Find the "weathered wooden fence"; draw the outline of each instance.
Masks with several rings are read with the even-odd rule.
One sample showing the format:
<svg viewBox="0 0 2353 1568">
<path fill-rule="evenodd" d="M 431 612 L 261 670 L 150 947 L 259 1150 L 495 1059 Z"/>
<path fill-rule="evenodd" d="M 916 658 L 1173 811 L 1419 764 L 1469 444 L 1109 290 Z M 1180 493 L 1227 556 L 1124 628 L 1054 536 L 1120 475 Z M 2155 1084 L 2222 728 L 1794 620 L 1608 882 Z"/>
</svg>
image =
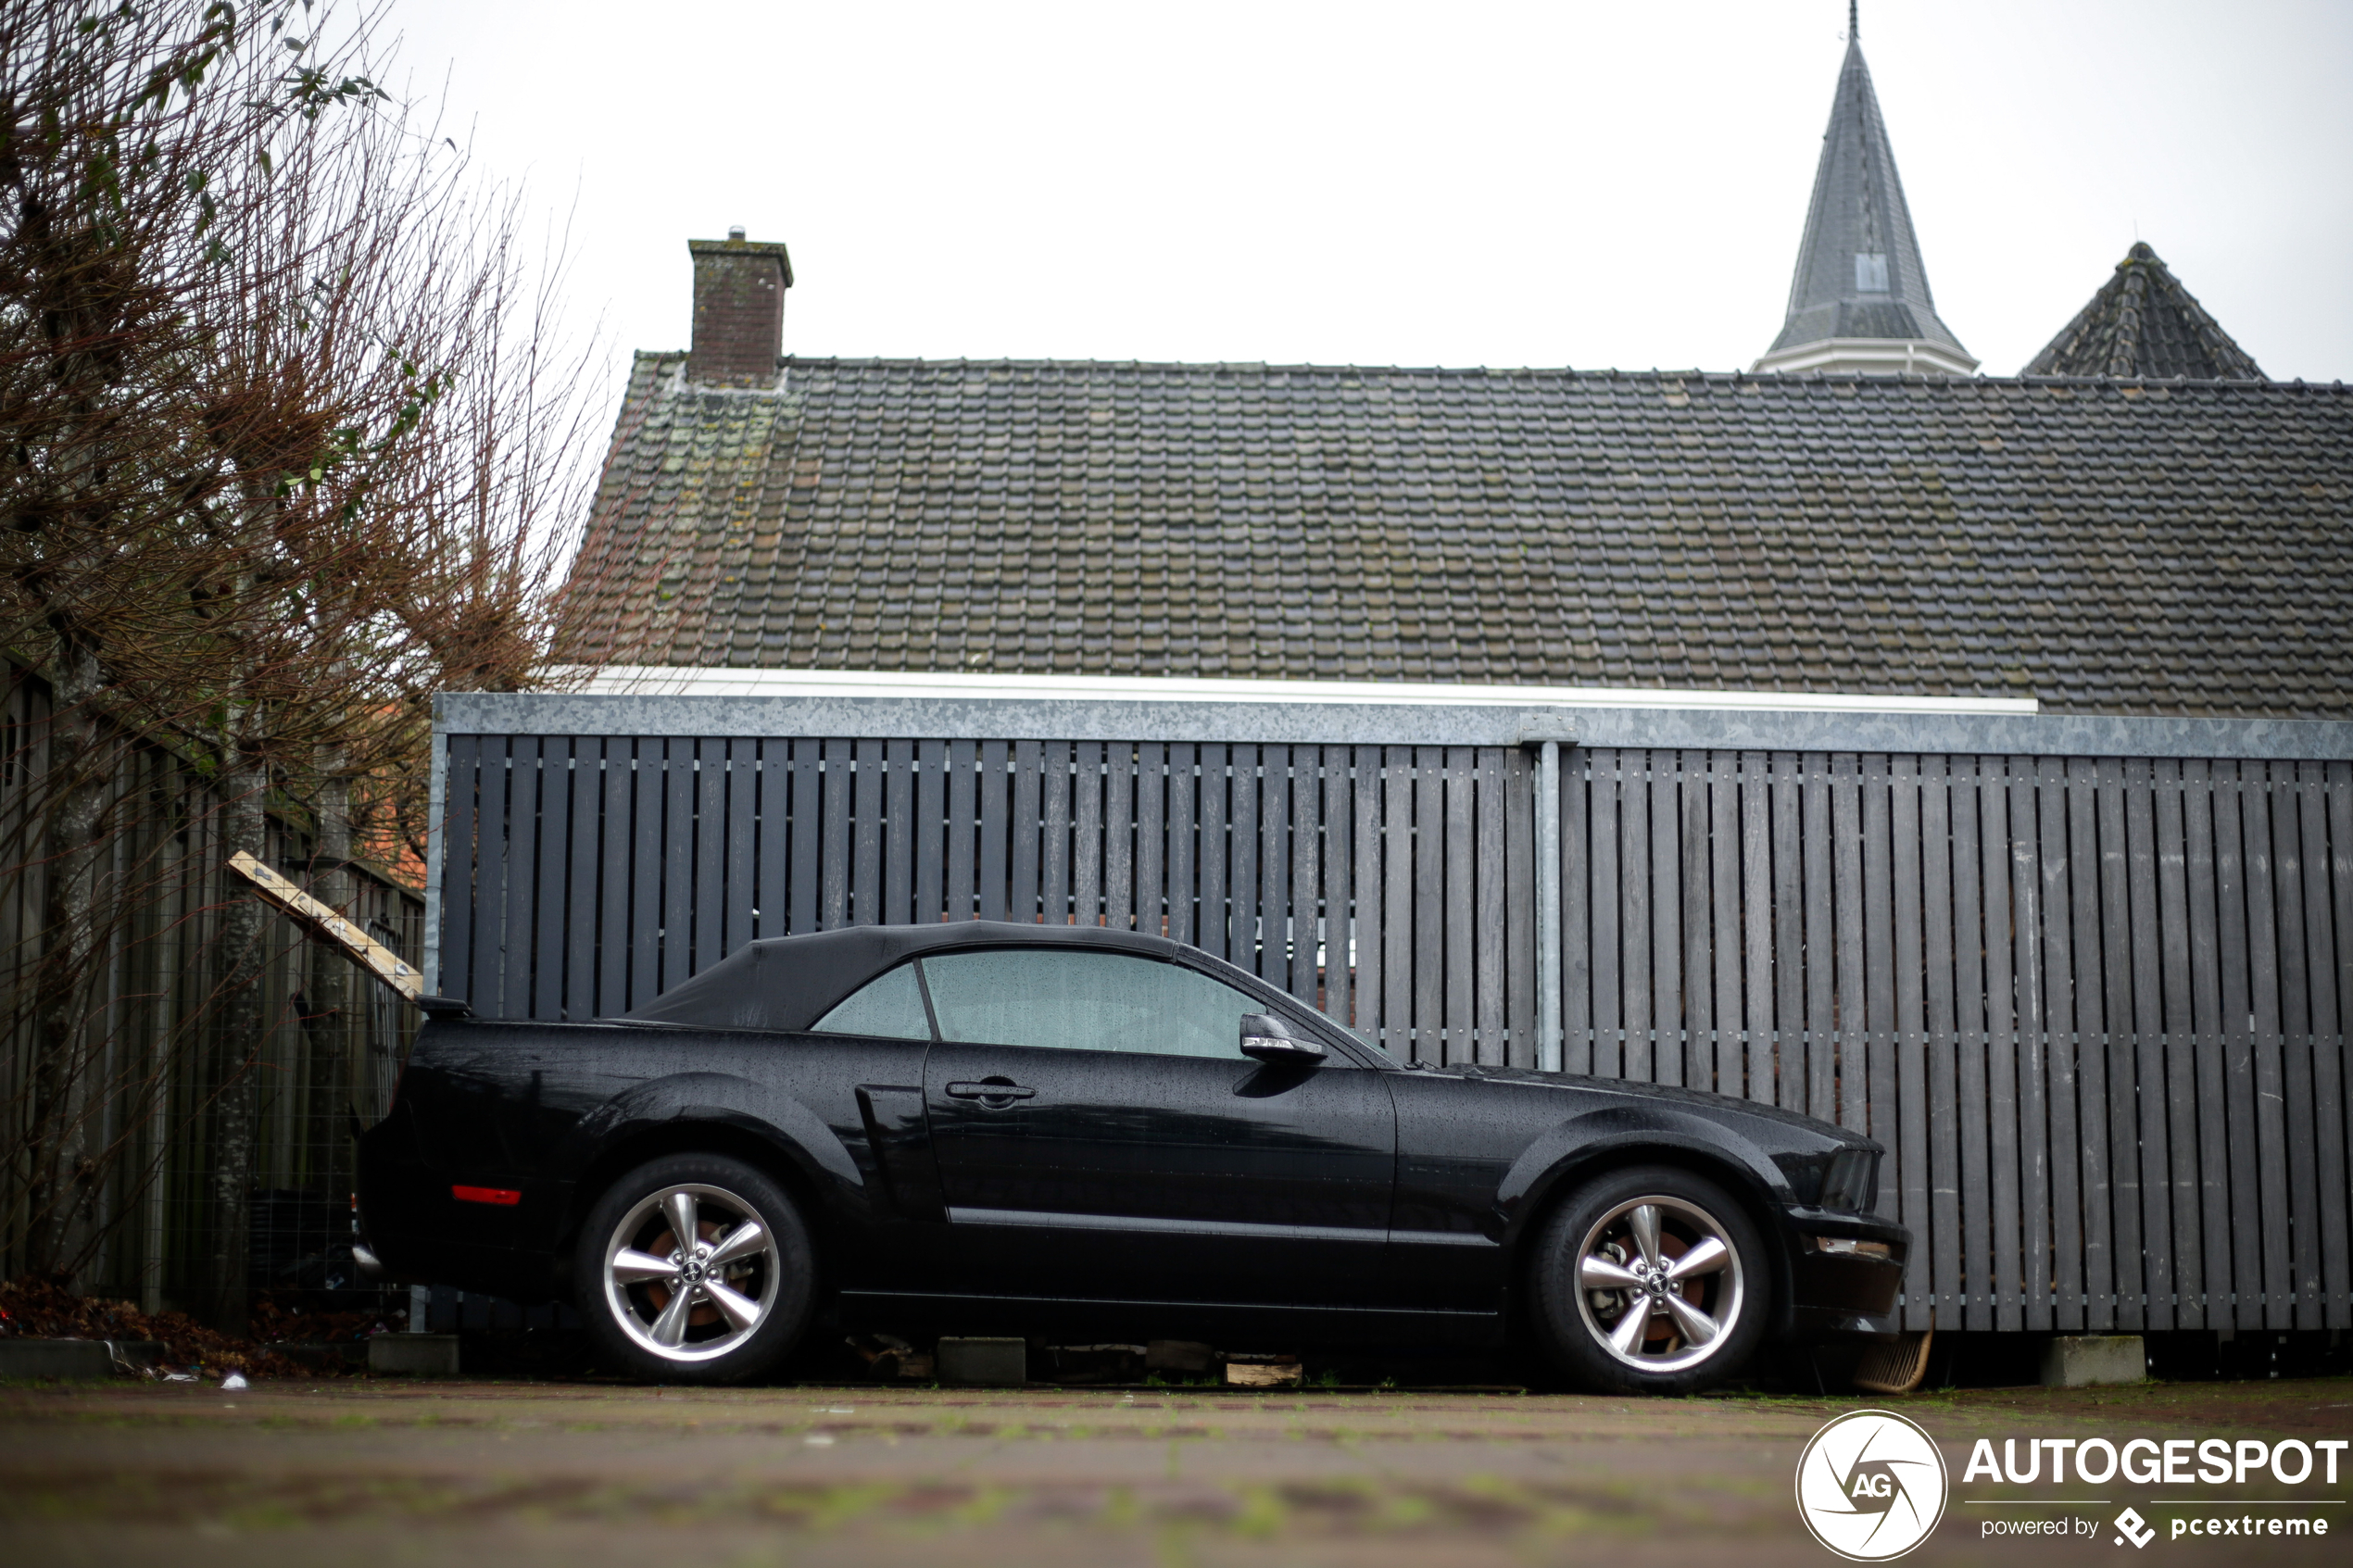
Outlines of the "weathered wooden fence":
<svg viewBox="0 0 2353 1568">
<path fill-rule="evenodd" d="M 1567 1071 L 1714 1088 L 1864 1128 L 1890 1147 L 1881 1204 L 1919 1237 L 1902 1310 L 1906 1326 L 2039 1331 L 2353 1326 L 2344 1016 L 2353 1002 L 2353 726 L 1987 721 L 1896 726 L 1817 715 L 1712 725 L 1756 746 L 1709 747 L 1710 721 L 1615 710 L 1568 720 L 1595 740 L 1658 736 L 1679 744 L 1567 747 L 1559 793 L 1561 1060 Z M 1537 1031 L 1538 767 L 1502 718 L 1373 708 L 1344 715 L 1034 712 L 1027 703 L 866 709 L 864 735 L 781 733 L 815 716 L 740 701 L 448 699 L 437 987 L 497 1016 L 585 1018 L 623 1012 L 755 937 L 862 923 L 976 918 L 1098 923 L 1164 933 L 1249 968 L 1405 1057 L 1533 1067 L 1545 1060 Z M 1304 734 L 1315 740 L 1198 739 L 1217 723 L 1232 734 Z M 2215 746 L 2312 754 L 2216 759 Z M 1026 738 L 1051 722 L 1097 738 Z M 1378 732 L 1465 744 L 1378 744 Z"/>
</svg>

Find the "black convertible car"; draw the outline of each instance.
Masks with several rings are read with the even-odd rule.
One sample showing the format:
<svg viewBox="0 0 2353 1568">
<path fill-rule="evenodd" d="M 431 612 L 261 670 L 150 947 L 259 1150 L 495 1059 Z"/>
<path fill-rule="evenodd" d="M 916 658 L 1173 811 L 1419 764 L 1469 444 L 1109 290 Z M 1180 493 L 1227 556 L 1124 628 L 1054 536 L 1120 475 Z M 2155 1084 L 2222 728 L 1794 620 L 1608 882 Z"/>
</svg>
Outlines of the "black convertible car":
<svg viewBox="0 0 2353 1568">
<path fill-rule="evenodd" d="M 1285 994 L 1203 953 L 1157 937 L 1092 929 L 964 922 L 855 929 L 756 942 L 624 1019 L 574 1023 L 476 1022 L 454 1002 L 431 1006 L 387 1117 L 362 1138 L 360 1201 L 365 1239 L 394 1273 L 531 1300 L 569 1294 L 609 1360 L 661 1381 L 734 1381 L 774 1370 L 818 1314 L 849 1330 L 1188 1337 L 1252 1348 L 1372 1341 L 1500 1345 L 1523 1333 L 1589 1386 L 1683 1392 L 1731 1374 L 1763 1339 L 1870 1332 L 1894 1303 L 1908 1234 L 1873 1214 L 1880 1148 L 1833 1125 L 1722 1096 L 1611 1080 L 1491 1068 L 1402 1065 Z"/>
</svg>

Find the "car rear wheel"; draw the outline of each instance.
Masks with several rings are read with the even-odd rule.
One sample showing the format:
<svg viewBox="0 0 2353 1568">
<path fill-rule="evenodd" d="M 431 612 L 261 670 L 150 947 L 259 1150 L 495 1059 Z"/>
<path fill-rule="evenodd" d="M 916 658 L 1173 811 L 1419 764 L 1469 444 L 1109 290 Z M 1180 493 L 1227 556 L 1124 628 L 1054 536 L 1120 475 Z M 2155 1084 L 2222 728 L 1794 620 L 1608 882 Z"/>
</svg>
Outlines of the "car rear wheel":
<svg viewBox="0 0 2353 1568">
<path fill-rule="evenodd" d="M 1744 1209 L 1718 1184 L 1676 1167 L 1646 1166 L 1611 1173 L 1585 1184 L 1556 1210 L 1541 1233 L 1532 1282 L 1540 1321 L 1554 1359 L 1566 1374 L 1589 1387 L 1610 1392 L 1682 1394 L 1711 1386 L 1740 1371 L 1762 1336 L 1771 1273 L 1761 1236 Z"/>
<path fill-rule="evenodd" d="M 616 1181 L 598 1200 L 582 1229 L 573 1265 L 583 1317 L 602 1360 L 639 1378 L 670 1383 L 727 1384 L 772 1372 L 789 1352 L 809 1318 L 813 1261 L 807 1229 L 795 1205 L 772 1177 L 748 1163 L 719 1155 L 683 1154 L 652 1160 Z"/>
</svg>

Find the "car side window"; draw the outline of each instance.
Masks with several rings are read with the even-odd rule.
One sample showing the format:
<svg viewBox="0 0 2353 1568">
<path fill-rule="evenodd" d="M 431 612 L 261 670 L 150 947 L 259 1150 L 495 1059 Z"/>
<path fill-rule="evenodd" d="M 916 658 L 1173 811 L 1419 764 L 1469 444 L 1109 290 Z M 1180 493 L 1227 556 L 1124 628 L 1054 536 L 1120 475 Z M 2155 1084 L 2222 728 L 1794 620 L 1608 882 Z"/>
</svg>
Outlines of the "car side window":
<svg viewBox="0 0 2353 1568">
<path fill-rule="evenodd" d="M 1266 1010 L 1259 999 L 1181 965 L 1124 955 L 1047 949 L 1004 949 L 930 956 L 921 960 L 943 1039 L 968 1043 L 1220 1058 L 1238 1057 L 1241 1015 Z"/>
<path fill-rule="evenodd" d="M 912 960 L 885 972 L 836 1006 L 814 1025 L 815 1032 L 926 1041 L 931 1039 L 931 1027 Z"/>
</svg>

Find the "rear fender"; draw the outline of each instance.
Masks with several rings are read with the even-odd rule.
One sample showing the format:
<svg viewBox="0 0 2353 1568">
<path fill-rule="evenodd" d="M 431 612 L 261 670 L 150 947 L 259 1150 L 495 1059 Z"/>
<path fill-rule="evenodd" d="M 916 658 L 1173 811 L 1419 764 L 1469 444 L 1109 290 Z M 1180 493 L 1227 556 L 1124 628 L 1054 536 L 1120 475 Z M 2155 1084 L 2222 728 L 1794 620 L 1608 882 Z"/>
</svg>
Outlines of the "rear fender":
<svg viewBox="0 0 2353 1568">
<path fill-rule="evenodd" d="M 581 1119 L 567 1136 L 553 1163 L 566 1173 L 585 1173 L 613 1148 L 657 1130 L 692 1123 L 721 1124 L 746 1132 L 784 1157 L 829 1207 L 863 1201 L 866 1185 L 856 1161 L 833 1130 L 799 1100 L 772 1087 L 734 1074 L 698 1072 L 669 1075 L 637 1084 Z"/>
</svg>

